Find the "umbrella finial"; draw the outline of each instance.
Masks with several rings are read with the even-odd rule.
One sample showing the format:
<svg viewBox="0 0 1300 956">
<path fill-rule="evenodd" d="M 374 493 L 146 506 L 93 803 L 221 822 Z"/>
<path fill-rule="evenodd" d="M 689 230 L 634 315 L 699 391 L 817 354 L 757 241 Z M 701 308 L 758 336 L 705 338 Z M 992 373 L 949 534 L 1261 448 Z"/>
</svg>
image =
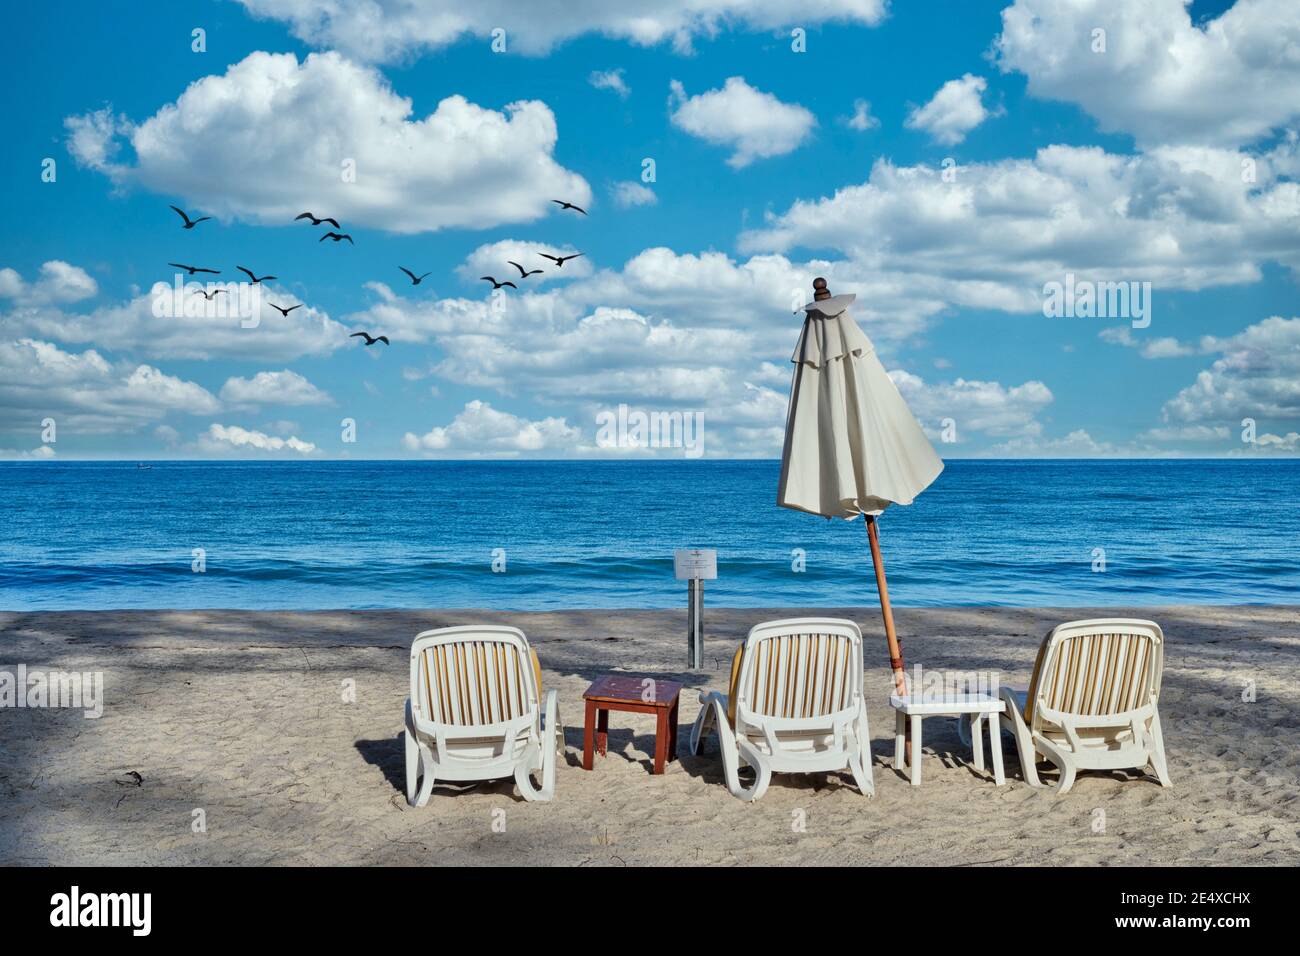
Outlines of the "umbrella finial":
<svg viewBox="0 0 1300 956">
<path fill-rule="evenodd" d="M 813 282 L 814 294 L 814 300 L 819 301 L 830 298 L 832 294 L 827 287 L 827 279 L 820 277 L 816 277 Z"/>
</svg>

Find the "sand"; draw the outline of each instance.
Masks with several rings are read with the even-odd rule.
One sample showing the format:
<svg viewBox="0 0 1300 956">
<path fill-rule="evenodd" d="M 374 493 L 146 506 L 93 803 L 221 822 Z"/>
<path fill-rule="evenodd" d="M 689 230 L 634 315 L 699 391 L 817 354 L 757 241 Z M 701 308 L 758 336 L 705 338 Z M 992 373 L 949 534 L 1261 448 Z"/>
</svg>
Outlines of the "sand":
<svg viewBox="0 0 1300 956">
<path fill-rule="evenodd" d="M 705 671 L 685 671 L 685 612 L 248 611 L 0 613 L 0 667 L 103 672 L 105 707 L 97 721 L 67 709 L 0 709 L 0 864 L 404 864 L 733 865 L 737 864 L 1296 865 L 1300 860 L 1296 741 L 1300 723 L 1300 607 L 1171 607 L 1148 609 L 911 609 L 897 612 L 906 654 L 932 668 L 997 668 L 1006 683 L 1026 683 L 1039 638 L 1056 622 L 1086 616 L 1147 616 L 1162 624 L 1168 639 L 1162 710 L 1173 789 L 1139 773 L 1084 773 L 1068 795 L 1027 787 L 1008 741 L 1006 787 L 974 769 L 949 720 L 926 721 L 923 786 L 914 789 L 891 765 L 893 720 L 878 609 L 803 612 L 850 617 L 863 625 L 868 649 L 867 693 L 878 795 L 864 799 L 846 775 L 776 776 L 762 801 L 744 805 L 724 789 L 715 741 L 701 758 L 687 754 L 689 725 L 682 728 L 679 758 L 662 777 L 649 775 L 653 718 L 612 714 L 609 754 L 590 773 L 581 769 L 582 692 L 596 675 L 617 670 L 660 675 L 683 683 L 682 721 L 694 721 L 700 688 L 723 689 L 730 653 L 752 623 L 802 612 L 709 609 Z M 545 686 L 558 688 L 567 741 L 554 803 L 524 804 L 510 781 L 436 788 L 428 807 L 412 810 L 403 799 L 401 730 L 409 641 L 421 629 L 471 621 L 505 622 L 524 628 L 540 654 Z M 344 681 L 355 681 L 355 703 L 344 700 Z"/>
</svg>

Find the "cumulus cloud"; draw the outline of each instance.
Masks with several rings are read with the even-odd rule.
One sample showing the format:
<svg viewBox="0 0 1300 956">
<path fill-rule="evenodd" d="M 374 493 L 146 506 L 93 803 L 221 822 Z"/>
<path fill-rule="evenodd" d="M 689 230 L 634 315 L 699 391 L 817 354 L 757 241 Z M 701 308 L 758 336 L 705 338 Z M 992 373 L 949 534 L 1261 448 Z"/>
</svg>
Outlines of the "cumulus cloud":
<svg viewBox="0 0 1300 956">
<path fill-rule="evenodd" d="M 497 410 L 486 402 L 475 400 L 468 403 L 450 424 L 433 428 L 422 436 L 407 431 L 402 443 L 410 451 L 432 456 L 447 453 L 452 457 L 464 454 L 489 457 L 513 457 L 525 453 L 532 455 L 569 451 L 576 447 L 581 437 L 580 429 L 570 426 L 564 418 L 550 417 L 535 421 Z"/>
<path fill-rule="evenodd" d="M 284 316 L 269 306 L 273 302 L 285 308 L 299 300 L 277 285 L 236 283 L 182 283 L 178 294 L 176 283 L 158 282 L 149 291 L 127 300 L 81 313 L 50 307 L 20 307 L 0 316 L 0 329 L 9 333 L 56 339 L 65 343 L 91 343 L 99 347 L 148 357 L 202 359 L 218 357 L 282 360 L 329 353 L 348 343 L 348 330 L 320 310 L 306 304 Z M 207 301 L 198 290 L 226 290 Z"/>
<path fill-rule="evenodd" d="M 1193 25 L 1186 0 L 1144 0 L 1138 4 L 1121 0 L 1018 0 L 1002 11 L 1002 33 L 994 43 L 1001 69 L 1026 74 L 1031 95 L 1076 103 L 1096 118 L 1104 130 L 1130 133 L 1144 146 L 1172 143 L 1235 146 L 1249 143 L 1300 120 L 1300 5 L 1291 0 L 1238 0 L 1216 18 Z"/>
<path fill-rule="evenodd" d="M 1043 382 L 1032 380 L 1009 388 L 997 382 L 957 379 L 950 382 L 928 383 L 918 376 L 901 369 L 890 370 L 890 376 L 927 433 L 934 437 L 942 433 L 942 421 L 949 418 L 955 423 L 957 440 L 962 441 L 967 430 L 991 436 L 1010 436 L 1033 437 L 1041 433 L 1042 427 L 1036 416 L 1053 401 L 1053 394 Z"/>
<path fill-rule="evenodd" d="M 634 181 L 620 181 L 611 186 L 611 195 L 616 207 L 625 209 L 640 206 L 657 204 L 657 197 L 654 191 L 644 184 Z"/>
<path fill-rule="evenodd" d="M 41 266 L 39 275 L 35 281 L 28 282 L 13 268 L 0 268 L 0 299 L 6 299 L 21 307 L 69 303 L 83 300 L 97 294 L 98 286 L 94 279 L 83 269 L 60 260 L 49 260 Z"/>
<path fill-rule="evenodd" d="M 1110 154 L 1097 147 L 1050 146 L 1028 159 L 1010 159 L 959 167 L 948 177 L 942 168 L 922 165 L 899 167 L 884 159 L 876 162 L 866 183 L 839 188 L 832 196 L 800 201 L 739 238 L 742 250 L 784 252 L 795 248 L 836 249 L 853 263 L 954 284 L 944 291 L 951 304 L 1026 312 L 1041 311 L 1044 283 L 1064 280 L 1067 271 L 1093 281 L 1149 281 L 1157 288 L 1197 289 L 1260 280 L 1262 263 L 1277 260 L 1300 274 L 1300 234 L 1293 227 L 1300 213 L 1300 187 L 1279 173 L 1296 151 L 1292 143 L 1258 158 L 1256 183 L 1242 181 L 1242 153 L 1198 148 L 1169 148 L 1132 156 Z"/>
<path fill-rule="evenodd" d="M 332 403 L 330 396 L 298 373 L 287 369 L 280 371 L 262 371 L 250 378 L 230 377 L 220 391 L 220 399 L 235 405 L 255 406 L 268 404 L 289 406 L 324 405 Z"/>
<path fill-rule="evenodd" d="M 954 145 L 963 141 L 967 133 L 982 123 L 990 114 L 983 104 L 981 97 L 987 87 L 987 81 L 968 72 L 963 77 L 946 82 L 926 104 L 912 111 L 905 121 L 905 126 L 927 132 L 936 142 L 945 145 Z"/>
<path fill-rule="evenodd" d="M 561 267 L 542 257 L 542 253 L 560 257 L 574 255 L 580 251 L 570 245 L 555 245 L 535 241 L 505 239 L 481 245 L 470 253 L 457 271 L 461 278 L 480 283 L 482 276 L 491 276 L 500 281 L 507 279 L 514 282 L 520 292 L 544 282 L 582 278 L 593 273 L 592 260 L 586 256 L 568 261 Z M 543 273 L 522 279 L 519 270 L 511 263 L 518 263 L 526 271 L 541 269 Z M 491 287 L 484 283 L 484 289 L 490 291 Z"/>
<path fill-rule="evenodd" d="M 1224 338 L 1206 337 L 1200 341 L 1199 351 L 1220 355 L 1208 368 L 1198 373 L 1194 382 L 1181 390 L 1162 407 L 1162 418 L 1169 425 L 1222 425 L 1238 427 L 1244 418 L 1259 419 L 1262 428 L 1264 421 L 1300 425 L 1300 319 L 1274 316 L 1252 325 L 1236 335 Z"/>
<path fill-rule="evenodd" d="M 624 70 L 620 68 L 608 71 L 594 71 L 589 75 L 588 82 L 597 89 L 607 89 L 613 91 L 621 98 L 626 99 L 630 94 L 630 90 L 623 78 Z"/>
<path fill-rule="evenodd" d="M 110 362 L 93 349 L 80 353 L 68 352 L 49 342 L 25 338 L 14 341 L 0 341 L 0 427 L 38 429 L 41 419 L 52 416 L 59 427 L 81 432 L 131 431 L 174 412 L 189 414 L 209 414 L 220 408 L 217 399 L 199 385 L 167 374 L 152 366 Z"/>
<path fill-rule="evenodd" d="M 537 0 L 523 5 L 516 0 L 478 0 L 471 4 L 449 0 L 239 0 L 254 15 L 286 21 L 297 37 L 313 45 L 338 48 L 364 59 L 389 60 L 448 45 L 466 37 L 489 38 L 497 27 L 505 30 L 506 49 L 532 55 L 546 53 L 556 45 L 580 36 L 596 34 L 645 46 L 669 42 L 680 52 L 689 52 L 695 37 L 712 37 L 728 26 L 764 31 L 792 25 L 811 25 L 831 22 L 876 25 L 886 14 L 886 0 L 814 0 L 795 4 L 789 0 L 661 0 L 652 5 L 630 5 L 602 0 Z"/>
<path fill-rule="evenodd" d="M 196 440 L 196 448 L 200 453 L 218 456 L 263 456 L 278 457 L 308 456 L 317 452 L 317 446 L 293 436 L 286 438 L 268 435 L 260 431 L 214 423 Z"/>
<path fill-rule="evenodd" d="M 854 112 L 842 121 L 850 128 L 861 132 L 880 127 L 880 120 L 871 114 L 871 107 L 869 101 L 857 98 L 854 102 Z"/>
<path fill-rule="evenodd" d="M 184 198 L 191 207 L 222 218 L 284 225 L 304 209 L 324 210 L 347 223 L 403 234 L 452 228 L 483 228 L 535 220 L 554 209 L 549 197 L 561 196 L 581 205 L 591 197 L 589 184 L 552 158 L 558 134 L 555 116 L 542 101 L 517 101 L 499 112 L 478 106 L 457 95 L 445 97 L 428 117 L 414 117 L 410 98 L 398 95 L 379 72 L 331 52 L 312 54 L 300 63 L 293 54 L 252 53 L 222 74 L 197 79 L 172 103 L 137 125 L 85 117 L 69 119 L 69 149 L 80 163 L 107 173 L 117 182 Z M 114 136 L 128 139 L 136 156 L 134 163 L 114 161 Z"/>
<path fill-rule="evenodd" d="M 1051 438 L 1032 436 L 1011 439 L 991 446 L 990 451 L 999 456 L 1031 458 L 1082 458 L 1105 457 L 1131 457 L 1135 454 L 1132 450 L 1120 448 L 1109 442 L 1095 440 L 1086 429 L 1075 429 L 1063 437 Z"/>
<path fill-rule="evenodd" d="M 672 102 L 676 105 L 670 120 L 679 128 L 707 142 L 735 150 L 726 162 L 734 168 L 742 168 L 759 159 L 787 154 L 800 146 L 808 137 L 817 123 L 813 114 L 802 106 L 782 102 L 774 95 L 757 90 L 738 75 L 727 79 L 723 87 L 693 96 L 688 96 L 683 85 L 675 80 L 671 83 Z"/>
</svg>

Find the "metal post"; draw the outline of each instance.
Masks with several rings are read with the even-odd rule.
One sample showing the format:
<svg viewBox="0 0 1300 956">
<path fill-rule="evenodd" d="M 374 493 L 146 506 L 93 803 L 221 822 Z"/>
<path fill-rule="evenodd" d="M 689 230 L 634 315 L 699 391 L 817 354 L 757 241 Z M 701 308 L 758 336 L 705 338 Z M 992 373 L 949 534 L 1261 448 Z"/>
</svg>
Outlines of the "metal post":
<svg viewBox="0 0 1300 956">
<path fill-rule="evenodd" d="M 692 669 L 701 669 L 703 660 L 703 581 L 698 578 L 691 578 L 688 584 L 688 618 L 687 625 L 688 647 L 688 666 Z"/>
</svg>

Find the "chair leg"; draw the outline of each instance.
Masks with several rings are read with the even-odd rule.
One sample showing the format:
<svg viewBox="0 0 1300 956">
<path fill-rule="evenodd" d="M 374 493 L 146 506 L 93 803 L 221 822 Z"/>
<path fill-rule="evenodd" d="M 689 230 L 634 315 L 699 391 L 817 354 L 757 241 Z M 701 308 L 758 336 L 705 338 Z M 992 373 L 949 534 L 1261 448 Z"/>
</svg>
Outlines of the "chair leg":
<svg viewBox="0 0 1300 956">
<path fill-rule="evenodd" d="M 1151 725 L 1151 736 L 1153 748 L 1151 758 L 1151 763 L 1162 786 L 1167 788 L 1172 786 L 1172 782 L 1169 776 L 1159 716 L 1158 712 L 1153 715 Z"/>
<path fill-rule="evenodd" d="M 974 767 L 982 772 L 985 768 L 982 735 L 982 715 L 977 712 L 969 715 L 969 731 Z"/>
<path fill-rule="evenodd" d="M 1011 704 L 1008 704 L 1010 713 L 1002 718 L 1003 727 L 1011 732 L 1015 744 L 1023 778 L 1030 787 L 1039 788 L 1042 784 L 1037 774 L 1036 765 L 1037 753 L 1032 741 L 1032 735 L 1017 712 L 1010 710 Z"/>
<path fill-rule="evenodd" d="M 421 761 L 418 744 L 416 740 L 411 709 L 410 700 L 406 702 L 405 727 L 403 732 L 405 757 L 405 793 L 408 805 L 414 806 L 415 802 Z"/>
<path fill-rule="evenodd" d="M 435 775 L 433 771 L 434 764 L 431 753 L 425 746 L 419 746 L 419 759 L 422 775 L 421 784 L 412 805 L 418 808 L 426 805 L 430 797 L 431 791 L 435 781 Z"/>
<path fill-rule="evenodd" d="M 693 725 L 690 737 L 690 748 L 693 755 L 699 756 L 703 754 L 705 741 L 714 721 L 714 711 L 711 701 L 707 699 L 701 702 L 701 708 L 696 720 Z"/>
</svg>

